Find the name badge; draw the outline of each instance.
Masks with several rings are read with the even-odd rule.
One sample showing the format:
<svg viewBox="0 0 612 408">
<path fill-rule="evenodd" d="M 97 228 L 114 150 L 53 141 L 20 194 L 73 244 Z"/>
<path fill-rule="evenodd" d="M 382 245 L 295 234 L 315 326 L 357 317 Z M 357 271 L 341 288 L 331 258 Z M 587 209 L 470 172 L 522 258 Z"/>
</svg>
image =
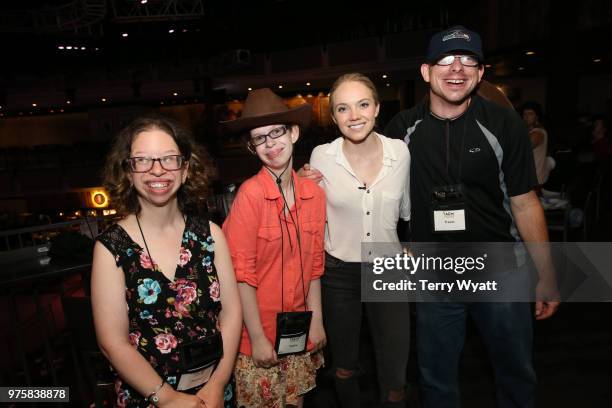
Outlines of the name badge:
<svg viewBox="0 0 612 408">
<path fill-rule="evenodd" d="M 436 232 L 453 231 L 466 231 L 465 214 L 465 209 L 456 209 L 454 210 L 434 210 L 434 229 Z"/>
<path fill-rule="evenodd" d="M 279 339 L 279 343 L 277 351 L 277 354 L 282 355 L 292 354 L 299 353 L 305 351 L 307 342 L 307 333 L 302 333 L 295 336 L 284 335 Z"/>
<path fill-rule="evenodd" d="M 188 390 L 195 387 L 199 386 L 207 382 L 210 378 L 217 364 L 211 364 L 211 365 L 193 373 L 189 373 L 181 375 L 177 388 L 178 391 Z"/>
<path fill-rule="evenodd" d="M 466 215 L 467 209 L 465 195 L 464 196 L 465 187 L 461 184 L 449 185 L 434 187 L 431 193 L 431 208 L 433 233 L 442 233 L 463 232 L 467 230 L 466 219 Z"/>
<path fill-rule="evenodd" d="M 308 336 L 312 315 L 312 311 L 306 311 L 302 312 L 285 312 L 277 313 L 277 332 L 276 336 L 275 347 L 278 357 L 282 357 L 287 355 L 301 353 L 306 350 Z"/>
</svg>

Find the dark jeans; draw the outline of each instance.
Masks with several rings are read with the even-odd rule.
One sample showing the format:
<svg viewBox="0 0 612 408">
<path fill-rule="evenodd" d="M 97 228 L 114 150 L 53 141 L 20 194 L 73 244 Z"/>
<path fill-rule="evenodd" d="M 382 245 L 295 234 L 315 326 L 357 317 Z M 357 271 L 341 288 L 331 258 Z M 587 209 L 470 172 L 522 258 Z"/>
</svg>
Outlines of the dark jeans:
<svg viewBox="0 0 612 408">
<path fill-rule="evenodd" d="M 417 350 L 423 408 L 455 408 L 460 406 L 458 379 L 458 365 L 465 338 L 466 317 L 469 312 L 484 340 L 490 356 L 495 375 L 497 402 L 497 408 L 526 408 L 535 406 L 536 377 L 532 360 L 532 343 L 533 339 L 531 307 L 529 303 L 510 303 L 506 302 L 488 303 L 417 303 Z"/>
<path fill-rule="evenodd" d="M 357 372 L 359 365 L 359 344 L 362 315 L 362 307 L 366 307 L 375 353 L 379 385 L 384 399 L 389 390 L 403 390 L 405 385 L 410 339 L 410 326 L 409 303 L 361 303 L 361 264 L 345 262 L 326 254 L 325 273 L 322 278 L 322 301 L 324 322 L 331 353 L 334 369 L 339 368 Z M 357 379 L 353 378 L 350 387 L 336 378 L 336 387 L 341 406 L 354 408 L 358 406 L 359 394 Z"/>
</svg>

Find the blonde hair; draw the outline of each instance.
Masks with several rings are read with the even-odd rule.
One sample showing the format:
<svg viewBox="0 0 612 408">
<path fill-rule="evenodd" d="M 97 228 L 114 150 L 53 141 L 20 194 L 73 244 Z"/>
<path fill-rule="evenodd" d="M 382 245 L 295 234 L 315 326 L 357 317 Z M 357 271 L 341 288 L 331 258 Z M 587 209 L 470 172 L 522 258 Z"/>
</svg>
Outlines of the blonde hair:
<svg viewBox="0 0 612 408">
<path fill-rule="evenodd" d="M 340 76 L 333 84 L 330 91 L 330 101 L 329 106 L 331 112 L 333 116 L 333 97 L 335 92 L 339 86 L 346 82 L 360 82 L 372 92 L 372 97 L 376 105 L 380 105 L 378 93 L 376 87 L 372 81 L 368 77 L 363 74 L 359 73 L 348 73 Z"/>
</svg>

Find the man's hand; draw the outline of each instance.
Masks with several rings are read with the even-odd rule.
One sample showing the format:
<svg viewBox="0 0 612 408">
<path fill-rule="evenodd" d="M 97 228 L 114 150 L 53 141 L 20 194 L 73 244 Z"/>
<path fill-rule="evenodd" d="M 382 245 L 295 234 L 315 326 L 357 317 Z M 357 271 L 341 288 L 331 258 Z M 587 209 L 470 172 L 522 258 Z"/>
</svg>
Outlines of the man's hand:
<svg viewBox="0 0 612 408">
<path fill-rule="evenodd" d="M 540 280 L 536 287 L 535 316 L 536 320 L 543 320 L 552 316 L 557 310 L 560 304 L 560 295 L 557 288 L 556 281 Z"/>
<path fill-rule="evenodd" d="M 323 176 L 321 172 L 311 167 L 310 164 L 306 163 L 303 167 L 299 169 L 297 173 L 299 175 L 298 176 L 310 179 L 317 183 L 319 183 L 323 178 Z"/>
</svg>

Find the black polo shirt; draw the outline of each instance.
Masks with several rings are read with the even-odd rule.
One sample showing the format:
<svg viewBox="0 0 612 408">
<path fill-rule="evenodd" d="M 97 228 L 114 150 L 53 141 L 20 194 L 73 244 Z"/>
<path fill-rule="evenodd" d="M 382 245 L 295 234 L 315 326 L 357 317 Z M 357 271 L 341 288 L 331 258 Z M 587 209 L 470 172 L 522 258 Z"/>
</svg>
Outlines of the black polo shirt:
<svg viewBox="0 0 612 408">
<path fill-rule="evenodd" d="M 412 213 L 411 222 L 412 241 L 425 242 L 454 241 L 467 242 L 496 242 L 519 241 L 520 239 L 510 208 L 510 197 L 528 193 L 537 183 L 532 150 L 526 127 L 516 112 L 492 103 L 474 95 L 468 108 L 464 114 L 452 120 L 439 118 L 430 113 L 428 101 L 423 102 L 411 109 L 398 113 L 385 128 L 385 136 L 404 139 L 411 153 L 410 185 Z M 466 201 L 466 218 L 467 232 L 434 233 L 431 201 L 431 194 L 434 187 L 462 183 Z"/>
</svg>

